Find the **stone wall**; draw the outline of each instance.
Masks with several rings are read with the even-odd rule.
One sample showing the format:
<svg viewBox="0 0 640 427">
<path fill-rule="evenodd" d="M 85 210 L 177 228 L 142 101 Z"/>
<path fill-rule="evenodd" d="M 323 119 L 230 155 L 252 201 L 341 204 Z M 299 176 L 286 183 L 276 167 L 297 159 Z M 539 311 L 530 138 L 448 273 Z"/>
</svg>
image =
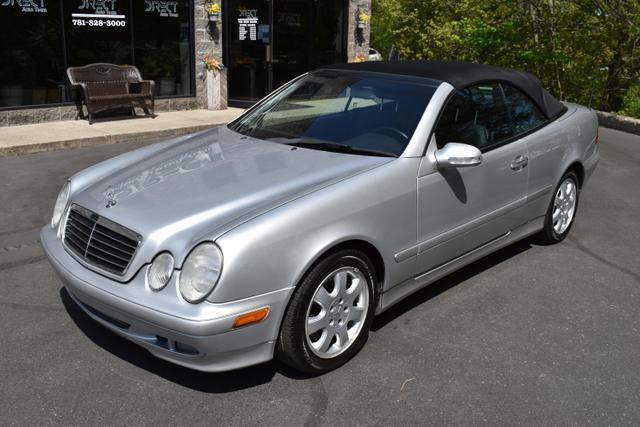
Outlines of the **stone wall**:
<svg viewBox="0 0 640 427">
<path fill-rule="evenodd" d="M 205 55 L 214 56 L 217 60 L 222 60 L 222 17 L 213 25 L 210 23 L 206 9 L 207 0 L 195 0 L 194 11 L 195 53 L 196 96 L 197 104 L 202 108 L 214 108 L 208 105 L 207 94 L 208 89 L 207 84 L 207 72 L 202 60 Z M 219 80 L 224 83 L 224 87 L 217 88 L 213 91 L 220 93 L 222 98 L 218 104 L 225 108 L 227 104 L 226 76 Z"/>
<path fill-rule="evenodd" d="M 640 135 L 640 119 L 599 111 L 595 111 L 598 117 L 599 125 L 605 127 L 633 134 Z"/>
<path fill-rule="evenodd" d="M 365 28 L 358 28 L 359 15 L 359 11 L 364 11 L 367 15 L 371 16 L 371 0 L 348 0 L 349 2 L 348 16 L 347 53 L 348 62 L 354 62 L 357 55 L 360 54 L 364 55 L 364 58 L 368 58 L 370 34 L 370 22 L 366 23 Z"/>
<path fill-rule="evenodd" d="M 0 127 L 7 126 L 21 125 L 38 123 L 50 121 L 73 120 L 76 118 L 77 112 L 75 105 L 71 106 L 64 106 L 33 108 L 0 111 Z M 195 97 L 177 97 L 177 98 L 155 99 L 155 112 L 168 111 L 174 111 L 201 108 Z M 138 114 L 144 114 L 140 109 Z"/>
</svg>

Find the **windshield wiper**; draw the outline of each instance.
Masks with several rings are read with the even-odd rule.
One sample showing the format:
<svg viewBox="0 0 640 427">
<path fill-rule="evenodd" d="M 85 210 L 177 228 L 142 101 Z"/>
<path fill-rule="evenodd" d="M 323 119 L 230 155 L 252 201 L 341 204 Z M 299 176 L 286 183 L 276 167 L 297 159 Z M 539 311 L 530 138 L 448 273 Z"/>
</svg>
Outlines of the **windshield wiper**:
<svg viewBox="0 0 640 427">
<path fill-rule="evenodd" d="M 319 142 L 297 141 L 284 144 L 297 147 L 337 152 L 353 154 L 360 154 L 376 156 L 391 157 L 398 157 L 396 154 L 384 151 L 350 146 L 350 145 L 343 144 L 332 142 Z"/>
</svg>

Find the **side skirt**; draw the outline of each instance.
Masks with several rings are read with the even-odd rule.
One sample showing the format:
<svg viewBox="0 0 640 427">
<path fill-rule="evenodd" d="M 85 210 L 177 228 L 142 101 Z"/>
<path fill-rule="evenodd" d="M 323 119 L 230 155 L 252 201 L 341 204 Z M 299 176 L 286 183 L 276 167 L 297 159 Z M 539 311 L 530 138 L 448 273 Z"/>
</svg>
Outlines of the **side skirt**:
<svg viewBox="0 0 640 427">
<path fill-rule="evenodd" d="M 380 314 L 406 297 L 447 275 L 489 254 L 538 232 L 544 227 L 544 216 L 541 216 L 477 248 L 458 257 L 427 272 L 423 273 L 393 287 L 381 295 L 378 306 L 376 310 L 376 314 Z"/>
</svg>

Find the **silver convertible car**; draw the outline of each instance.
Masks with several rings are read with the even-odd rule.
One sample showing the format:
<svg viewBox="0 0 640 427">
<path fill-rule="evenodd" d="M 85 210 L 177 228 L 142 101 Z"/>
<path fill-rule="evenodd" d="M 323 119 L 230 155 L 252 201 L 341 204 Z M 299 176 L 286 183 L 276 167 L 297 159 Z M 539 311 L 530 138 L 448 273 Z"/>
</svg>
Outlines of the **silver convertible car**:
<svg viewBox="0 0 640 427">
<path fill-rule="evenodd" d="M 534 234 L 547 243 L 561 242 L 568 233 L 576 214 L 580 192 L 599 161 L 596 114 L 583 106 L 556 101 L 529 73 L 476 64 L 401 61 L 335 65 L 310 72 L 283 86 L 228 125 L 150 145 L 97 164 L 71 177 L 58 195 L 51 223 L 41 230 L 41 243 L 70 296 L 91 318 L 163 359 L 200 371 L 224 371 L 268 361 L 275 356 L 298 370 L 318 374 L 335 368 L 352 358 L 364 346 L 373 318 L 407 296 L 455 270 L 506 245 Z"/>
</svg>

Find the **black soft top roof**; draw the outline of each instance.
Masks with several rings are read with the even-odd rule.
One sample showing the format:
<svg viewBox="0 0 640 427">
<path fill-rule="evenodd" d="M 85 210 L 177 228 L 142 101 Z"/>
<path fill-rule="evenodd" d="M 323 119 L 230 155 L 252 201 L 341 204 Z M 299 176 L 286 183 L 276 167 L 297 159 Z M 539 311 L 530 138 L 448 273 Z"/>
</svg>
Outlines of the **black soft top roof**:
<svg viewBox="0 0 640 427">
<path fill-rule="evenodd" d="M 422 77 L 447 82 L 457 89 L 462 89 L 471 85 L 491 81 L 501 81 L 511 84 L 526 93 L 541 109 L 548 118 L 554 118 L 561 114 L 565 109 L 564 105 L 547 92 L 536 77 L 529 73 L 504 68 L 481 64 L 460 62 L 440 61 L 370 61 L 368 62 L 339 64 L 323 67 L 323 69 L 362 71 Z"/>
</svg>

